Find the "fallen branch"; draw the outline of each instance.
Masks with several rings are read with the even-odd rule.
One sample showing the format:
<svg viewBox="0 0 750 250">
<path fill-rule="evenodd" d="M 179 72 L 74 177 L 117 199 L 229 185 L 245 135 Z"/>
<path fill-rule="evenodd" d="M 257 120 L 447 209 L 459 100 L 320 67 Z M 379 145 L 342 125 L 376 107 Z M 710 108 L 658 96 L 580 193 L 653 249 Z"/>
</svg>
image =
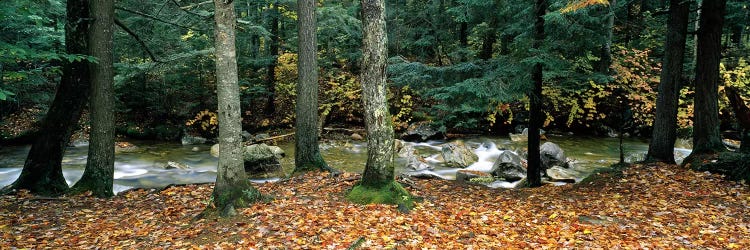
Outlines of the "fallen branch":
<svg viewBox="0 0 750 250">
<path fill-rule="evenodd" d="M 254 144 L 266 141 L 269 141 L 279 139 L 286 137 L 291 136 L 295 134 L 294 132 L 286 134 L 275 136 L 274 136 L 262 139 L 255 139 L 250 141 L 249 144 Z"/>
</svg>

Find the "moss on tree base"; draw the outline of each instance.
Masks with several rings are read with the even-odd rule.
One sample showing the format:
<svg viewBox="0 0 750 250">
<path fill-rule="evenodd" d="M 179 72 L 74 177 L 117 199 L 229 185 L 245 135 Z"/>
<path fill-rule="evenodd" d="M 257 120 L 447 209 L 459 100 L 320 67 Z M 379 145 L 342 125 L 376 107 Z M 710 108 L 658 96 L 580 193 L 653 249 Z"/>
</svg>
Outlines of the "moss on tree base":
<svg viewBox="0 0 750 250">
<path fill-rule="evenodd" d="M 686 160 L 686 166 L 697 171 L 707 171 L 714 173 L 725 175 L 728 180 L 737 181 L 745 180 L 746 182 L 750 182 L 750 154 L 746 154 L 737 152 L 721 152 L 723 153 L 714 154 L 698 155 Z"/>
<path fill-rule="evenodd" d="M 357 184 L 347 195 L 347 200 L 360 204 L 391 204 L 398 205 L 400 210 L 403 208 L 410 211 L 414 206 L 414 199 L 411 194 L 398 183 L 393 181 L 381 185 L 375 186 Z"/>
</svg>

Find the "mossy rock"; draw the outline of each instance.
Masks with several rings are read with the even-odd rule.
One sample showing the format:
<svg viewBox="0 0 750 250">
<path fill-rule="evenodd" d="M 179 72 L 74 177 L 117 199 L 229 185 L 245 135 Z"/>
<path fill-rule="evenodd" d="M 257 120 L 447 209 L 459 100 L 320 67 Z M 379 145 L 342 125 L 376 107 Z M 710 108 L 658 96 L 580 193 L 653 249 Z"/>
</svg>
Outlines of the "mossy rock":
<svg viewBox="0 0 750 250">
<path fill-rule="evenodd" d="M 382 185 L 373 186 L 358 184 L 349 191 L 346 197 L 349 201 L 359 204 L 389 204 L 398 205 L 400 209 L 404 208 L 407 210 L 414 208 L 414 199 L 411 194 L 398 183 L 394 181 L 392 181 Z"/>
<path fill-rule="evenodd" d="M 750 182 L 750 154 L 747 154 L 735 152 L 723 152 L 715 155 L 703 155 L 695 157 L 691 157 L 690 161 L 685 165 L 696 171 L 707 171 L 714 173 L 725 175 L 728 180 L 736 181 L 745 180 L 746 182 Z"/>
</svg>

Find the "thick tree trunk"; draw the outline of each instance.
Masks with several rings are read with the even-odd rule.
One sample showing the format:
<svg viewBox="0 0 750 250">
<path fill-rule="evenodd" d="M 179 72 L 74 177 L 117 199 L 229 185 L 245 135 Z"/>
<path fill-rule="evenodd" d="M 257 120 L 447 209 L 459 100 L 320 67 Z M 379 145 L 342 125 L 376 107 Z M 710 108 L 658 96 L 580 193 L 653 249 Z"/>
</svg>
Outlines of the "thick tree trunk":
<svg viewBox="0 0 750 250">
<path fill-rule="evenodd" d="M 244 171 L 241 132 L 241 117 L 235 41 L 235 18 L 234 5 L 232 1 L 214 0 L 215 10 L 215 41 L 217 88 L 219 132 L 219 141 L 220 149 L 216 183 L 212 195 L 214 208 L 207 208 L 207 212 L 214 212 L 213 209 L 222 216 L 230 216 L 235 214 L 235 208 L 244 207 L 260 198 L 260 194 L 249 182 Z"/>
<path fill-rule="evenodd" d="M 681 0 L 670 0 L 669 18 L 667 26 L 667 32 L 664 55 L 656 105 L 656 116 L 654 121 L 653 130 L 646 160 L 651 161 L 674 163 L 674 144 L 676 140 L 677 119 L 679 88 L 683 70 L 684 56 L 686 45 L 687 28 L 689 19 L 689 3 Z"/>
<path fill-rule="evenodd" d="M 542 99 L 543 67 L 541 63 L 536 63 L 532 70 L 531 76 L 533 83 L 533 87 L 528 95 L 530 100 L 530 114 L 528 134 L 528 153 L 527 180 L 530 187 L 536 187 L 541 186 L 541 169 L 540 140 L 539 132 L 544 120 L 544 114 L 542 111 Z M 532 48 L 536 49 L 540 48 L 545 39 L 544 24 L 544 16 L 546 13 L 547 4 L 546 0 L 536 0 L 534 11 L 535 18 Z"/>
<path fill-rule="evenodd" d="M 67 190 L 68 186 L 62 174 L 61 162 L 71 135 L 74 128 L 80 119 L 83 108 L 87 100 L 90 86 L 88 62 L 84 61 L 78 61 L 64 63 L 62 79 L 50 108 L 42 122 L 39 135 L 32 145 L 20 176 L 8 189 L 27 189 L 34 193 L 47 196 L 60 194 Z M 87 0 L 68 0 L 66 5 L 67 15 L 65 38 L 66 50 L 67 54 L 88 54 L 88 26 L 89 4 Z"/>
<path fill-rule="evenodd" d="M 718 85 L 721 80 L 719 76 L 719 66 L 721 54 L 721 38 L 726 4 L 726 0 L 718 0 L 714 1 L 704 1 L 702 5 L 700 19 L 700 27 L 698 31 L 697 49 L 696 80 L 694 112 L 694 128 L 693 149 L 692 154 L 712 153 L 724 151 L 725 149 L 722 142 L 719 129 L 718 108 Z"/>
<path fill-rule="evenodd" d="M 330 169 L 320 154 L 318 143 L 318 75 L 315 10 L 315 0 L 298 0 L 298 21 L 299 55 L 298 66 L 299 80 L 297 85 L 296 116 L 295 151 L 295 167 L 294 172 Z"/>
<path fill-rule="evenodd" d="M 385 17 L 385 0 L 361 0 L 363 32 L 363 49 L 362 72 L 360 78 L 362 85 L 362 92 L 368 147 L 368 157 L 362 179 L 347 195 L 348 199 L 360 203 L 380 203 L 399 204 L 400 207 L 411 208 L 413 204 L 410 194 L 394 180 L 394 133 L 392 121 L 388 111 L 386 95 L 386 61 L 387 57 Z"/>
<path fill-rule="evenodd" d="M 73 187 L 71 191 L 77 193 L 91 191 L 94 196 L 107 197 L 113 196 L 114 156 L 115 118 L 114 113 L 115 109 L 113 55 L 114 7 L 114 0 L 102 0 L 100 1 L 91 1 L 91 15 L 93 22 L 90 28 L 89 42 L 90 48 L 90 55 L 97 59 L 96 63 L 91 64 L 91 79 L 92 83 L 90 104 L 91 118 L 91 132 L 87 163 L 82 177 Z"/>
<path fill-rule="evenodd" d="M 274 2 L 270 9 L 270 13 L 271 17 L 270 26 L 271 38 L 269 46 L 269 55 L 273 61 L 269 64 L 267 68 L 266 89 L 268 92 L 267 102 L 263 112 L 267 115 L 272 115 L 275 111 L 275 89 L 276 73 L 275 71 L 277 64 L 279 52 L 279 18 L 278 3 Z"/>
<path fill-rule="evenodd" d="M 478 58 L 485 60 L 491 59 L 492 58 L 494 46 L 497 40 L 497 35 L 495 31 L 498 24 L 498 19 L 496 13 L 491 13 L 489 24 L 489 32 L 483 35 L 482 45 L 481 49 L 478 55 Z M 493 8 L 498 8 L 498 3 L 493 4 Z M 503 50 L 506 48 L 508 44 L 500 44 L 503 46 Z M 504 53 L 502 50 L 500 53 Z"/>
<path fill-rule="evenodd" d="M 362 96 L 365 116 L 365 123 L 367 131 L 368 151 L 368 158 L 362 181 L 363 185 L 380 185 L 394 180 L 394 167 L 393 163 L 394 149 L 394 132 L 386 101 L 386 61 L 387 57 L 386 44 L 387 40 L 385 30 L 385 6 L 383 0 L 362 0 L 363 32 L 363 55 L 361 80 L 363 92 Z"/>
</svg>

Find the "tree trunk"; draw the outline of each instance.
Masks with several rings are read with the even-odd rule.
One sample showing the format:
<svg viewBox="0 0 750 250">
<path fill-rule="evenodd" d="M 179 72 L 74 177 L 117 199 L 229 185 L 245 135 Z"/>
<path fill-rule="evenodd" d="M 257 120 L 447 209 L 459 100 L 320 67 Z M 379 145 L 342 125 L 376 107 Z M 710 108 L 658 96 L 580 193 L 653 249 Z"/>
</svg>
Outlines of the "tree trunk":
<svg viewBox="0 0 750 250">
<path fill-rule="evenodd" d="M 496 13 L 491 12 L 490 14 L 489 27 L 489 31 L 483 35 L 482 46 L 478 56 L 479 59 L 487 60 L 492 58 L 494 45 L 497 40 L 497 35 L 496 28 L 498 24 L 498 19 Z M 493 6 L 496 11 L 499 6 L 497 2 Z M 500 44 L 504 48 L 500 50 L 506 49 L 508 44 Z M 502 54 L 505 51 L 501 51 Z"/>
<path fill-rule="evenodd" d="M 540 143 L 540 137 L 539 132 L 544 120 L 544 114 L 542 111 L 542 99 L 543 67 L 541 63 L 536 63 L 532 70 L 531 76 L 533 83 L 533 87 L 528 95 L 530 100 L 530 114 L 528 134 L 528 153 L 527 180 L 530 187 L 536 187 L 541 186 L 541 166 Z M 545 39 L 544 24 L 544 16 L 546 13 L 547 4 L 546 0 L 536 0 L 534 11 L 535 18 L 532 48 L 536 49 L 540 48 Z"/>
<path fill-rule="evenodd" d="M 719 129 L 718 108 L 718 85 L 721 80 L 719 76 L 719 66 L 721 54 L 721 38 L 726 4 L 726 0 L 703 1 L 700 17 L 700 25 L 697 36 L 697 48 L 696 81 L 694 107 L 694 128 L 693 149 L 692 154 L 712 153 L 724 151 L 725 149 L 722 142 Z"/>
<path fill-rule="evenodd" d="M 643 0 L 634 0 L 627 3 L 627 16 L 625 36 L 625 43 L 628 44 L 634 39 L 639 38 L 643 27 L 643 19 L 642 15 L 644 7 L 643 4 Z M 614 8 L 614 2 L 610 2 L 610 9 Z"/>
<path fill-rule="evenodd" d="M 42 122 L 39 135 L 32 145 L 20 176 L 8 189 L 27 189 L 36 194 L 48 196 L 60 194 L 67 190 L 68 186 L 62 173 L 61 162 L 73 130 L 80 119 L 83 108 L 87 100 L 91 83 L 89 79 L 89 66 L 87 61 L 65 62 L 63 69 L 62 79 L 50 108 Z M 89 15 L 89 3 L 85 0 L 68 0 L 66 4 L 67 16 L 65 37 L 66 53 L 71 54 L 88 54 L 88 24 L 87 19 Z"/>
<path fill-rule="evenodd" d="M 386 48 L 385 5 L 384 0 L 361 0 L 363 33 L 363 49 L 362 72 L 360 78 L 362 82 L 362 95 L 368 146 L 368 157 L 362 179 L 358 184 L 348 195 L 349 200 L 362 203 L 387 203 L 404 205 L 408 207 L 412 206 L 409 193 L 394 181 L 394 133 L 392 121 L 388 111 L 386 95 L 386 66 L 387 52 Z"/>
<path fill-rule="evenodd" d="M 114 115 L 115 110 L 114 95 L 113 42 L 114 20 L 114 0 L 102 0 L 100 1 L 91 1 L 91 15 L 93 22 L 90 28 L 89 40 L 90 50 L 90 55 L 96 58 L 97 62 L 91 64 L 91 79 L 92 83 L 90 104 L 91 118 L 91 132 L 87 163 L 82 177 L 73 187 L 71 191 L 77 193 L 91 191 L 93 195 L 100 197 L 113 197 L 113 192 L 115 128 Z"/>
<path fill-rule="evenodd" d="M 665 52 L 662 65 L 663 65 L 660 80 L 656 105 L 656 116 L 654 121 L 653 130 L 646 160 L 651 161 L 671 163 L 675 163 L 674 156 L 674 144 L 676 140 L 677 119 L 679 90 L 680 83 L 683 71 L 684 56 L 686 45 L 687 28 L 689 19 L 689 3 L 681 0 L 670 0 L 669 18 L 667 26 L 667 34 L 665 44 Z"/>
<path fill-rule="evenodd" d="M 297 86 L 296 109 L 295 160 L 295 167 L 294 172 L 330 169 L 322 157 L 319 150 L 318 141 L 318 75 L 315 8 L 315 0 L 298 0 L 298 22 L 299 51 L 298 66 L 299 80 Z"/>
<path fill-rule="evenodd" d="M 235 41 L 235 15 L 233 1 L 214 0 L 215 10 L 215 41 L 217 88 L 219 132 L 219 142 L 220 148 L 216 182 L 212 197 L 214 207 L 207 208 L 206 212 L 212 213 L 217 212 L 222 216 L 230 216 L 236 214 L 235 208 L 244 207 L 260 198 L 259 192 L 249 183 L 244 170 L 241 131 L 241 117 Z"/>
<path fill-rule="evenodd" d="M 272 115 L 275 111 L 275 84 L 276 78 L 275 69 L 276 69 L 279 52 L 279 19 L 278 2 L 273 2 L 270 11 L 270 17 L 271 15 L 270 28 L 271 38 L 269 46 L 269 56 L 272 57 L 272 61 L 267 68 L 266 89 L 268 92 L 267 102 L 264 111 L 265 115 Z"/>
<path fill-rule="evenodd" d="M 613 38 L 613 34 L 615 15 L 615 10 L 616 0 L 611 0 L 609 4 L 608 11 L 609 18 L 608 16 L 606 27 L 607 29 L 607 35 L 606 40 L 601 50 L 601 60 L 599 66 L 599 72 L 603 74 L 609 75 L 610 67 L 612 63 L 612 59 L 611 50 Z"/>
</svg>

